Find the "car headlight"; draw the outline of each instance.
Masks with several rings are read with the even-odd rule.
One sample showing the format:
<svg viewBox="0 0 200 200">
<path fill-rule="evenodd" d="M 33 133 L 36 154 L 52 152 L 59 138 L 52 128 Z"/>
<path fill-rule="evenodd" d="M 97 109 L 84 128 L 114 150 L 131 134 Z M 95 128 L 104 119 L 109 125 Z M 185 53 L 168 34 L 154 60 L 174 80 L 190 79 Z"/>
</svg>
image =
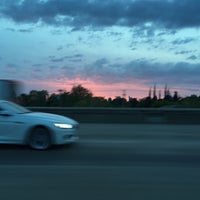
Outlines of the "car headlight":
<svg viewBox="0 0 200 200">
<path fill-rule="evenodd" d="M 59 128 L 68 129 L 72 129 L 73 127 L 73 125 L 69 124 L 58 123 L 54 123 L 54 127 L 55 126 Z"/>
</svg>

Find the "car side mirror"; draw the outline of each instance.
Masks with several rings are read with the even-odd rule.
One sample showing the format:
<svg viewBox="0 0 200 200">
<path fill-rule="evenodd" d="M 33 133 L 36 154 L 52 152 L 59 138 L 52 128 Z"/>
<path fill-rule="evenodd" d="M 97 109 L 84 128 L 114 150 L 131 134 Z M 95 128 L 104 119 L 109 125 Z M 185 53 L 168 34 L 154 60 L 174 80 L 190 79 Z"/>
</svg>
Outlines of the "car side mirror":
<svg viewBox="0 0 200 200">
<path fill-rule="evenodd" d="M 12 115 L 10 112 L 3 110 L 0 111 L 0 116 L 8 117 Z"/>
</svg>

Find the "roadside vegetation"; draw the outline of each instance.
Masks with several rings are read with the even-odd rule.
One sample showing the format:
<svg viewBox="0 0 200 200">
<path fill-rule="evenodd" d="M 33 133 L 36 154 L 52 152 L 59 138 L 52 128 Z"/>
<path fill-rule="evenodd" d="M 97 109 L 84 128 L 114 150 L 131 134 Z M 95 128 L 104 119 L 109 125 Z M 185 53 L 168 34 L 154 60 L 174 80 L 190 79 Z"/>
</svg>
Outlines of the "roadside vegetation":
<svg viewBox="0 0 200 200">
<path fill-rule="evenodd" d="M 171 108 L 200 108 L 200 96 L 194 95 L 189 96 L 183 98 L 178 95 L 178 92 L 174 92 L 172 96 L 169 90 L 164 91 L 164 96 L 162 99 L 160 94 L 157 98 L 154 90 L 153 96 L 150 91 L 148 96 L 142 99 L 133 98 L 133 97 L 126 98 L 118 96 L 113 99 L 109 98 L 107 99 L 103 97 L 98 97 L 94 96 L 90 90 L 86 88 L 81 85 L 73 86 L 69 92 L 65 90 L 59 90 L 57 93 L 49 94 L 47 90 L 40 90 L 42 91 L 33 90 L 28 94 L 22 94 L 17 97 L 17 101 L 24 106 L 32 106 L 55 107 L 123 107 L 142 108 L 140 107 L 149 108 L 158 108 L 162 107 Z"/>
</svg>

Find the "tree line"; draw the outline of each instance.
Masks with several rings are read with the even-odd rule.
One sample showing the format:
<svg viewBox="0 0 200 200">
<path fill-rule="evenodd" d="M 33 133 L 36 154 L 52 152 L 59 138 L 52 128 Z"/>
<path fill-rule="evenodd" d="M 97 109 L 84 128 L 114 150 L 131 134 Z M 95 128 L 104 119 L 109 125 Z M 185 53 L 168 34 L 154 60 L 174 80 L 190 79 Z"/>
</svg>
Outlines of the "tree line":
<svg viewBox="0 0 200 200">
<path fill-rule="evenodd" d="M 174 92 L 174 95 L 171 95 L 169 91 L 165 94 L 164 98 L 158 97 L 154 94 L 152 98 L 150 94 L 146 97 L 141 99 L 130 97 L 127 99 L 123 97 L 115 97 L 114 99 L 110 98 L 107 99 L 103 97 L 98 97 L 94 96 L 90 90 L 86 88 L 81 85 L 71 87 L 73 88 L 69 91 L 63 90 L 58 90 L 57 93 L 49 94 L 47 90 L 39 90 L 41 91 L 33 90 L 28 93 L 30 94 L 24 94 L 26 93 L 20 94 L 17 98 L 17 100 L 21 105 L 29 107 L 33 106 L 54 107 L 134 107 L 132 108 L 143 107 L 147 108 L 154 107 L 185 107 L 200 108 L 200 96 L 194 95 L 189 96 L 184 98 L 178 97 L 178 92 Z"/>
</svg>

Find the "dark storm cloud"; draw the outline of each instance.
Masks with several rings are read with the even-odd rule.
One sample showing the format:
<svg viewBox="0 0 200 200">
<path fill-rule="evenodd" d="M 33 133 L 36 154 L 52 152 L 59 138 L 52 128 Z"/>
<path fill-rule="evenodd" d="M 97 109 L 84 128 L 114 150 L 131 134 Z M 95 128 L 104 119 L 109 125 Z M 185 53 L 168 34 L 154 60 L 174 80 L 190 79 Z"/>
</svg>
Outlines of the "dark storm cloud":
<svg viewBox="0 0 200 200">
<path fill-rule="evenodd" d="M 76 29 L 82 28 L 86 26 L 95 27 L 119 25 L 120 26 L 126 26 L 130 27 L 144 24 L 149 22 L 154 24 L 163 26 L 167 28 L 199 27 L 200 23 L 200 0 L 175 0 L 171 1 L 167 0 L 110 0 L 53 0 L 46 1 L 32 0 L 26 0 L 22 1 L 16 0 L 0 0 L 0 16 L 10 18 L 16 22 L 31 23 L 42 21 L 48 24 L 57 25 L 65 25 L 74 27 Z"/>
</svg>

